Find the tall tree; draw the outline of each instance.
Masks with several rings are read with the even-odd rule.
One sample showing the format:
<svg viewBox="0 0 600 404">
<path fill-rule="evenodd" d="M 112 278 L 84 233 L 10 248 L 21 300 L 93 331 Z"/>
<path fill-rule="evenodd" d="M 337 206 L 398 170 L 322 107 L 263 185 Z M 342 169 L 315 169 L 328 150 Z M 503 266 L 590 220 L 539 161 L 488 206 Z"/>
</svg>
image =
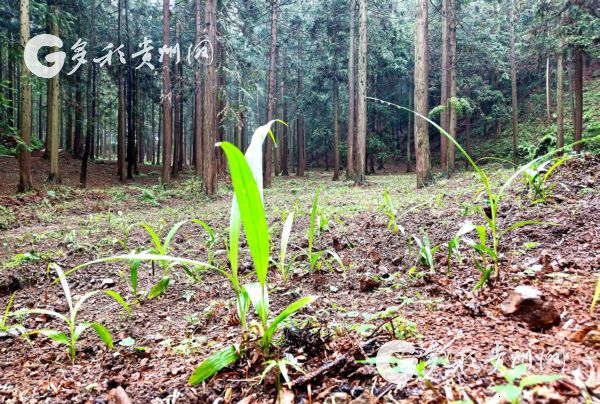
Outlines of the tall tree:
<svg viewBox="0 0 600 404">
<path fill-rule="evenodd" d="M 126 152 L 125 145 L 126 132 L 125 90 L 125 86 L 123 74 L 123 69 L 121 63 L 119 63 L 118 72 L 118 95 L 117 132 L 118 130 L 117 139 L 117 173 L 120 182 L 124 183 L 126 179 L 125 162 L 125 156 Z M 118 43 L 121 44 L 122 14 L 122 0 L 118 0 Z"/>
<path fill-rule="evenodd" d="M 281 132 L 280 157 L 282 172 L 282 176 L 289 176 L 289 164 L 288 160 L 289 152 L 289 148 L 288 129 L 287 125 L 281 125 L 280 128 Z M 287 107 L 288 109 L 287 98 L 285 97 L 286 85 L 286 81 L 288 65 L 287 57 L 284 49 L 282 51 L 283 66 L 280 87 L 280 97 L 282 112 L 282 120 L 286 123 L 288 118 Z"/>
<path fill-rule="evenodd" d="M 163 71 L 162 99 L 163 115 L 162 113 L 163 127 L 162 156 L 162 184 L 166 185 L 170 183 L 171 158 L 172 139 L 171 116 L 171 94 L 170 71 L 170 56 L 168 52 L 163 54 L 162 73 Z M 170 35 L 170 8 L 169 10 L 170 0 L 163 0 L 163 44 L 168 47 Z"/>
<path fill-rule="evenodd" d="M 511 87 L 512 109 L 512 125 L 513 163 L 518 164 L 518 111 L 517 88 L 517 73 L 516 60 L 515 37 L 515 26 L 516 22 L 515 13 L 515 0 L 511 0 L 510 7 L 510 13 L 509 17 L 510 21 L 510 61 Z"/>
<path fill-rule="evenodd" d="M 267 121 L 271 121 L 274 117 L 275 99 L 276 71 L 277 34 L 278 12 L 278 0 L 270 0 L 271 18 L 270 37 L 269 60 L 268 85 L 268 102 Z M 272 159 L 273 161 L 273 146 L 271 138 L 267 136 L 265 147 L 264 187 L 268 189 L 271 185 L 271 178 L 273 174 Z"/>
<path fill-rule="evenodd" d="M 414 99 L 415 111 L 423 116 L 427 116 L 429 112 L 428 85 L 428 0 L 416 0 L 415 53 L 414 80 Z M 417 117 L 414 124 L 415 149 L 417 182 L 417 188 L 422 188 L 431 182 L 431 174 L 430 151 L 428 127 L 428 123 L 424 119 Z"/>
<path fill-rule="evenodd" d="M 183 147 L 181 114 L 182 84 L 180 65 L 176 63 L 175 67 L 174 98 L 174 139 L 173 162 L 171 175 L 174 179 L 178 177 L 181 166 L 181 158 L 183 154 Z M 181 14 L 179 8 L 175 12 L 175 42 L 177 45 L 180 41 L 181 21 Z"/>
<path fill-rule="evenodd" d="M 30 82 L 30 73 L 23 58 L 21 73 L 21 87 L 20 91 L 21 95 L 20 122 L 20 137 L 23 143 L 18 149 L 19 169 L 19 179 L 18 192 L 27 192 L 33 189 L 33 183 L 30 165 L 30 153 L 27 148 L 31 146 L 31 120 L 32 104 Z M 20 44 L 23 50 L 26 44 L 29 40 L 30 33 L 29 12 L 29 0 L 20 0 Z"/>
<path fill-rule="evenodd" d="M 202 173 L 202 103 L 201 80 L 201 73 L 199 60 L 196 63 L 194 74 L 194 138 L 194 159 L 195 175 L 199 177 Z M 196 44 L 200 43 L 202 37 L 201 14 L 201 9 L 200 0 L 195 0 L 195 40 Z"/>
<path fill-rule="evenodd" d="M 204 132 L 203 157 L 203 182 L 204 190 L 208 195 L 213 196 L 217 194 L 217 172 L 215 146 L 217 131 L 217 108 L 216 104 L 217 100 L 217 88 L 218 84 L 216 66 L 214 62 L 206 68 L 204 99 L 204 121 L 203 128 Z M 205 31 L 208 40 L 213 47 L 216 47 L 217 35 L 216 36 L 217 27 L 216 20 L 217 4 L 217 0 L 206 0 L 205 5 Z"/>
<path fill-rule="evenodd" d="M 350 0 L 350 27 L 349 34 L 350 38 L 349 49 L 348 76 L 348 119 L 347 152 L 347 163 L 346 180 L 354 180 L 355 172 L 354 143 L 356 135 L 355 134 L 355 109 L 356 105 L 355 98 L 355 66 L 356 36 L 355 32 L 356 8 L 356 0 Z"/>
<path fill-rule="evenodd" d="M 304 120 L 303 85 L 303 52 L 302 25 L 299 19 L 295 24 L 297 28 L 298 68 L 297 91 L 297 117 L 296 121 L 297 155 L 297 177 L 304 177 L 305 165 L 305 156 L 304 133 Z"/>
<path fill-rule="evenodd" d="M 90 157 L 93 141 L 94 143 L 95 105 L 96 101 L 93 92 L 95 87 L 93 82 L 94 78 L 94 65 L 92 62 L 92 52 L 88 52 L 88 58 L 87 62 L 88 66 L 86 87 L 87 99 L 87 122 L 85 144 L 82 158 L 82 162 L 80 176 L 80 184 L 84 189 L 87 185 L 88 161 Z M 95 25 L 96 21 L 95 17 L 96 11 L 96 1 L 92 0 L 92 5 L 91 14 L 89 22 L 90 31 L 89 35 L 90 39 L 90 49 L 93 49 L 95 45 Z"/>
<path fill-rule="evenodd" d="M 366 138 L 367 120 L 366 88 L 367 86 L 367 0 L 359 0 L 359 33 L 358 56 L 358 101 L 357 126 L 356 159 L 357 157 L 356 165 L 355 184 L 359 185 L 365 183 Z"/>
<path fill-rule="evenodd" d="M 449 35 L 448 48 L 449 62 L 449 80 L 448 121 L 448 132 L 455 140 L 457 129 L 457 111 L 454 101 L 457 96 L 457 68 L 456 63 L 457 49 L 456 29 L 457 25 L 456 14 L 456 0 L 449 0 L 448 4 L 449 18 L 448 24 L 450 29 L 448 31 Z M 454 171 L 455 163 L 455 153 L 456 149 L 453 142 L 447 142 L 447 171 L 449 175 Z"/>
<path fill-rule="evenodd" d="M 582 138 L 583 122 L 583 49 L 577 45 L 573 51 L 574 73 L 573 83 L 575 102 L 574 109 L 575 107 L 574 116 L 575 119 L 574 124 L 574 142 L 580 142 Z M 583 147 L 582 143 L 577 143 L 574 147 L 574 151 L 580 153 Z"/>
<path fill-rule="evenodd" d="M 564 84 L 564 67 L 563 63 L 564 47 L 564 38 L 561 38 L 560 45 L 557 54 L 556 82 L 557 87 L 556 96 L 557 120 L 557 148 L 560 149 L 564 146 L 564 92 L 563 88 Z"/>
<path fill-rule="evenodd" d="M 448 122 L 449 120 L 449 89 L 450 91 L 449 78 L 450 73 L 449 64 L 449 43 L 450 39 L 449 8 L 449 0 L 442 0 L 441 18 L 442 42 L 441 81 L 441 98 L 440 103 L 444 108 L 440 115 L 440 125 L 445 131 L 449 130 Z M 443 171 L 447 170 L 447 164 L 448 142 L 447 138 L 440 132 L 440 165 Z"/>
<path fill-rule="evenodd" d="M 333 181 L 338 181 L 340 177 L 340 162 L 339 149 L 340 127 L 340 107 L 339 86 L 339 82 L 337 78 L 337 72 L 335 78 L 334 76 L 333 83 L 333 93 L 332 97 L 333 107 L 333 142 L 334 164 L 334 170 Z M 337 65 L 336 68 L 337 71 Z"/>
<path fill-rule="evenodd" d="M 47 144 L 50 160 L 50 171 L 48 179 L 49 182 L 60 182 L 58 163 L 59 141 L 60 134 L 59 131 L 59 113 L 60 109 L 59 92 L 59 75 L 57 75 L 50 79 L 49 78 L 48 87 L 47 118 Z M 48 16 L 50 20 L 49 23 L 52 35 L 59 37 L 57 1 L 53 0 L 48 2 L 49 6 L 49 12 Z M 53 47 L 52 51 L 57 52 L 60 50 L 56 47 Z"/>
</svg>

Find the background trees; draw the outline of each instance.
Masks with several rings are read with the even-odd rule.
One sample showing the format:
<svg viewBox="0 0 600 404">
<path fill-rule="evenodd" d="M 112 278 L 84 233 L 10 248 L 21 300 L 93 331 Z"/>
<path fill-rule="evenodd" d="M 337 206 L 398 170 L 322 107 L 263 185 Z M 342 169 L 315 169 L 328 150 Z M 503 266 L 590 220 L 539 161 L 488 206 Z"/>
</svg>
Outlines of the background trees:
<svg viewBox="0 0 600 404">
<path fill-rule="evenodd" d="M 337 156 L 345 178 L 363 182 L 366 174 L 383 170 L 390 164 L 402 164 L 407 170 L 415 149 L 420 186 L 428 183 L 431 176 L 430 166 L 451 174 L 456 156 L 453 147 L 420 119 L 365 100 L 366 95 L 411 107 L 436 120 L 476 154 L 483 139 L 495 139 L 494 153 L 503 158 L 526 159 L 543 136 L 550 136 L 555 144 L 567 144 L 588 134 L 582 103 L 586 80 L 597 68 L 599 18 L 592 2 L 532 1 L 442 0 L 427 4 L 415 2 L 341 0 L 301 2 L 274 0 L 189 0 L 150 5 L 140 0 L 59 2 L 32 0 L 28 20 L 33 35 L 55 29 L 63 40 L 67 59 L 62 74 L 50 82 L 33 76 L 28 80 L 19 49 L 21 0 L 9 0 L 0 5 L 0 76 L 3 108 L 0 114 L 2 146 L 14 151 L 16 139 L 26 139 L 30 125 L 32 149 L 47 143 L 52 163 L 47 176 L 55 177 L 60 170 L 59 150 L 82 160 L 82 184 L 86 184 L 87 160 L 112 160 L 116 163 L 115 174 L 123 181 L 135 181 L 136 169 L 142 164 L 162 164 L 162 182 L 168 185 L 171 176 L 194 165 L 194 174 L 202 177 L 207 194 L 216 194 L 220 159 L 213 147 L 217 139 L 231 140 L 244 147 L 254 128 L 272 118 L 287 118 L 288 128 L 278 130 L 278 150 L 266 159 L 265 185 L 273 175 L 290 171 L 303 177 L 306 167 L 336 167 Z M 140 50 L 145 38 L 151 41 L 153 70 L 131 55 Z M 72 48 L 79 38 L 87 43 L 85 61 L 78 69 Z M 536 132 L 523 123 L 543 114 L 542 128 Z M 112 51 L 111 63 L 93 61 Z M 21 168 L 26 167 L 26 151 L 19 152 Z M 193 47 L 207 38 L 213 47 Z M 27 89 L 32 91 L 31 109 L 28 113 Z M 30 188 L 25 169 L 23 190 Z M 120 63 L 119 45 L 127 62 Z M 164 43 L 169 47 L 159 61 Z M 53 50 L 44 49 L 41 58 Z M 542 98 L 529 98 L 541 92 Z"/>
</svg>

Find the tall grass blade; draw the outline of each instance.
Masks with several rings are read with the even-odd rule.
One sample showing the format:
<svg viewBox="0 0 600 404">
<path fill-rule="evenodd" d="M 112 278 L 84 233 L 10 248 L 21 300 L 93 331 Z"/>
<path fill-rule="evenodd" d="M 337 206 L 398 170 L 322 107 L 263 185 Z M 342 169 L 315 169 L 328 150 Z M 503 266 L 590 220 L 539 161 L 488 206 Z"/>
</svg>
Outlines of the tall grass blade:
<svg viewBox="0 0 600 404">
<path fill-rule="evenodd" d="M 240 356 L 239 351 L 239 347 L 235 345 L 231 345 L 213 354 L 203 361 L 194 371 L 188 380 L 188 383 L 193 386 L 197 385 L 211 377 L 222 369 L 238 360 Z"/>
</svg>

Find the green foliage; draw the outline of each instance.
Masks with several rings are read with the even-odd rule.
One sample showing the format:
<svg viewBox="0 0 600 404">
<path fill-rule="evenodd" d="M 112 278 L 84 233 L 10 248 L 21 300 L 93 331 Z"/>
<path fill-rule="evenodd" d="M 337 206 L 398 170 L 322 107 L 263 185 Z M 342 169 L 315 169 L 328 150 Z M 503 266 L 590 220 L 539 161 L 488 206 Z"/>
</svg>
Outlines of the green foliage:
<svg viewBox="0 0 600 404">
<path fill-rule="evenodd" d="M 433 256 L 440 247 L 442 245 L 437 245 L 432 247 L 429 239 L 427 235 L 424 235 L 422 240 L 417 237 L 416 235 L 411 236 L 419 248 L 419 263 L 420 263 L 429 267 L 431 273 L 435 273 L 435 264 Z"/>
<path fill-rule="evenodd" d="M 534 164 L 528 169 L 523 172 L 523 178 L 528 188 L 528 189 L 532 204 L 541 203 L 546 203 L 551 194 L 555 184 L 549 184 L 549 178 L 556 169 L 572 158 L 570 156 L 566 156 L 555 160 L 557 161 L 550 160 L 540 164 Z"/>
<path fill-rule="evenodd" d="M 238 345 L 231 345 L 213 354 L 203 361 L 194 371 L 188 380 L 188 383 L 193 386 L 197 385 L 211 377 L 227 366 L 233 363 L 239 359 L 241 355 Z"/>
<path fill-rule="evenodd" d="M 318 251 L 314 251 L 314 243 L 316 234 L 319 233 L 319 223 L 321 223 L 320 219 L 318 204 L 320 189 L 317 189 L 315 193 L 311 210 L 311 214 L 309 224 L 308 247 L 303 253 L 307 257 L 311 270 L 320 269 L 323 262 L 333 272 L 333 268 L 331 262 L 327 258 L 327 256 L 331 257 L 339 265 L 342 270 L 346 269 L 341 259 L 335 250 L 329 249 Z"/>
<path fill-rule="evenodd" d="M 286 263 L 286 258 L 289 241 L 294 220 L 294 212 L 290 212 L 283 226 L 280 243 L 279 261 L 275 263 L 282 277 L 283 284 L 287 286 L 287 281 L 293 265 L 296 259 L 296 255 L 292 257 L 289 262 Z"/>
<path fill-rule="evenodd" d="M 562 377 L 558 375 L 531 375 L 523 377 L 523 376 L 527 371 L 527 364 L 518 364 L 515 368 L 511 369 L 506 368 L 500 361 L 492 361 L 494 366 L 502 375 L 508 383 L 503 385 L 498 385 L 489 387 L 494 391 L 503 395 L 505 399 L 514 404 L 518 404 L 521 396 L 524 390 L 529 387 L 541 384 L 549 383 L 560 379 Z M 520 381 L 517 385 L 516 383 L 519 378 Z"/>
<path fill-rule="evenodd" d="M 112 290 L 99 290 L 90 292 L 84 295 L 74 304 L 69 286 L 62 270 L 57 264 L 50 264 L 49 267 L 55 269 L 64 292 L 65 298 L 69 308 L 69 316 L 54 311 L 43 309 L 22 309 L 11 314 L 14 316 L 18 316 L 34 314 L 48 315 L 61 320 L 65 322 L 67 326 L 67 332 L 50 329 L 40 329 L 31 331 L 26 335 L 37 334 L 42 334 L 54 341 L 67 346 L 69 354 L 73 362 L 75 362 L 76 352 L 76 344 L 81 335 L 88 329 L 94 330 L 98 336 L 105 344 L 109 348 L 113 348 L 113 341 L 110 332 L 101 324 L 97 322 L 84 322 L 77 324 L 77 315 L 83 304 L 91 298 L 99 294 L 104 294 L 112 298 L 123 307 L 128 314 L 130 314 L 130 310 L 128 305 L 118 293 Z"/>
<path fill-rule="evenodd" d="M 291 367 L 300 373 L 304 373 L 304 372 L 297 360 L 290 354 L 286 354 L 285 358 L 278 359 L 274 359 L 268 360 L 264 362 L 265 368 L 261 376 L 259 383 L 262 383 L 267 374 L 274 369 L 277 371 L 277 402 L 279 402 L 281 386 L 281 377 L 283 377 L 289 389 L 292 389 L 291 380 L 289 376 L 288 367 Z"/>
<path fill-rule="evenodd" d="M 403 227 L 398 222 L 397 218 L 398 212 L 394 205 L 389 192 L 389 188 L 385 188 L 383 196 L 385 201 L 380 205 L 378 210 L 384 213 L 388 217 L 388 222 L 387 229 L 392 231 L 395 235 L 399 230 L 404 236 L 405 232 Z"/>
<path fill-rule="evenodd" d="M 11 295 L 4 311 L 3 315 L 0 319 L 0 332 L 5 333 L 9 332 L 13 330 L 21 334 L 25 333 L 24 327 L 20 324 L 16 324 L 8 325 L 8 319 L 10 315 L 10 310 L 14 301 L 15 296 L 16 292 Z"/>
</svg>

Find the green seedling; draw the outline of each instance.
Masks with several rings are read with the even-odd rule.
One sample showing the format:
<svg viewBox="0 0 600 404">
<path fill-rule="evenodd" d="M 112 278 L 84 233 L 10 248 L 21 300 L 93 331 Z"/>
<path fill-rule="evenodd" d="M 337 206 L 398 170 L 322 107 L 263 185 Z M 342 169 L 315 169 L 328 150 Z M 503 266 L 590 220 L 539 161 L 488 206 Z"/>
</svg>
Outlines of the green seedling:
<svg viewBox="0 0 600 404">
<path fill-rule="evenodd" d="M 570 156 L 566 156 L 556 160 L 556 161 L 551 160 L 541 163 L 534 164 L 523 172 L 523 179 L 528 189 L 532 204 L 542 203 L 546 203 L 548 199 L 551 195 L 552 191 L 556 184 L 549 184 L 549 178 L 555 170 L 566 162 L 572 158 Z"/>
<path fill-rule="evenodd" d="M 482 183 L 483 194 L 486 198 L 485 207 L 478 205 L 474 206 L 475 211 L 479 214 L 484 224 L 482 226 L 490 233 L 484 253 L 489 257 L 489 266 L 478 267 L 482 275 L 476 288 L 480 288 L 490 277 L 493 272 L 499 277 L 500 273 L 499 258 L 499 247 L 503 236 L 520 227 L 537 224 L 550 224 L 538 221 L 528 220 L 515 223 L 502 228 L 498 220 L 498 209 L 511 184 L 527 170 L 538 163 L 565 149 L 560 149 L 533 160 L 515 171 L 510 178 L 499 187 L 494 187 L 490 178 L 475 162 L 456 140 L 437 124 L 426 116 L 404 107 L 371 97 L 367 98 L 401 110 L 408 111 L 425 120 L 434 127 L 453 144 L 473 168 Z M 585 141 L 595 141 L 600 140 L 600 135 L 592 138 L 588 138 L 578 143 Z M 484 251 L 480 243 L 474 243 L 479 245 L 478 249 Z M 481 265 L 481 261 L 475 265 Z"/>
<path fill-rule="evenodd" d="M 217 247 L 220 240 L 220 234 L 215 231 L 212 227 L 205 222 L 198 219 L 193 219 L 192 222 L 201 226 L 205 230 L 206 234 L 205 238 L 207 250 L 207 262 L 211 265 L 216 265 L 216 257 L 224 251 L 222 250 L 217 250 Z"/>
<path fill-rule="evenodd" d="M 413 235 L 412 237 L 417 245 L 419 249 L 419 262 L 420 264 L 428 266 L 430 270 L 430 273 L 435 273 L 435 268 L 434 255 L 440 247 L 440 244 L 432 247 L 429 239 L 427 235 L 424 235 L 422 240 L 417 237 L 418 236 Z"/>
<path fill-rule="evenodd" d="M 85 322 L 77 323 L 77 315 L 82 306 L 87 300 L 100 294 L 104 294 L 112 298 L 123 307 L 128 314 L 130 314 L 130 309 L 128 305 L 118 293 L 112 290 L 99 290 L 90 292 L 81 297 L 74 305 L 72 298 L 70 288 L 68 284 L 61 268 L 55 264 L 50 264 L 49 267 L 53 268 L 56 272 L 60 281 L 69 309 L 68 316 L 51 310 L 41 309 L 24 309 L 16 311 L 11 315 L 18 316 L 34 314 L 47 315 L 61 320 L 65 322 L 68 329 L 66 333 L 58 330 L 48 329 L 41 329 L 30 331 L 25 335 L 41 334 L 55 341 L 68 347 L 68 352 L 74 364 L 76 356 L 76 343 L 84 332 L 89 329 L 94 330 L 98 336 L 105 344 L 109 348 L 113 348 L 113 341 L 110 332 L 101 324 L 97 322 Z"/>
<path fill-rule="evenodd" d="M 600 277 L 598 277 L 598 280 L 590 309 L 590 315 L 592 315 L 593 314 L 598 301 L 600 298 Z"/>
<path fill-rule="evenodd" d="M 397 210 L 392 201 L 388 188 L 385 188 L 383 196 L 385 201 L 380 205 L 378 210 L 382 212 L 387 216 L 388 222 L 387 229 L 392 231 L 394 234 L 400 231 L 404 236 L 405 232 L 403 227 L 398 223 L 398 214 Z"/>
<path fill-rule="evenodd" d="M 287 250 L 294 220 L 294 212 L 292 211 L 285 220 L 282 231 L 280 245 L 279 258 L 279 262 L 272 261 L 277 267 L 282 278 L 283 284 L 287 286 L 287 281 L 293 265 L 297 257 L 293 256 L 288 263 L 286 260 Z"/>
<path fill-rule="evenodd" d="M 558 375 L 530 375 L 523 377 L 527 371 L 527 364 L 520 364 L 512 369 L 508 369 L 500 361 L 492 361 L 494 366 L 502 375 L 508 383 L 507 384 L 491 386 L 490 388 L 494 391 L 504 396 L 504 398 L 512 404 L 518 404 L 524 391 L 529 387 L 552 382 L 560 379 L 562 377 Z"/>
<path fill-rule="evenodd" d="M 292 389 L 291 380 L 289 376 L 288 367 L 292 368 L 299 372 L 305 374 L 299 363 L 292 355 L 286 354 L 285 358 L 268 360 L 264 362 L 265 368 L 262 374 L 260 379 L 259 384 L 263 382 L 268 373 L 273 370 L 277 370 L 277 398 L 276 402 L 280 402 L 281 382 L 282 376 L 289 389 Z"/>
<path fill-rule="evenodd" d="M 0 319 L 0 333 L 7 333 L 15 331 L 19 334 L 24 334 L 25 331 L 23 326 L 19 324 L 15 324 L 9 325 L 8 323 L 8 319 L 10 315 L 10 310 L 14 301 L 16 293 L 15 291 L 10 297 L 6 307 L 3 315 Z"/>
</svg>

